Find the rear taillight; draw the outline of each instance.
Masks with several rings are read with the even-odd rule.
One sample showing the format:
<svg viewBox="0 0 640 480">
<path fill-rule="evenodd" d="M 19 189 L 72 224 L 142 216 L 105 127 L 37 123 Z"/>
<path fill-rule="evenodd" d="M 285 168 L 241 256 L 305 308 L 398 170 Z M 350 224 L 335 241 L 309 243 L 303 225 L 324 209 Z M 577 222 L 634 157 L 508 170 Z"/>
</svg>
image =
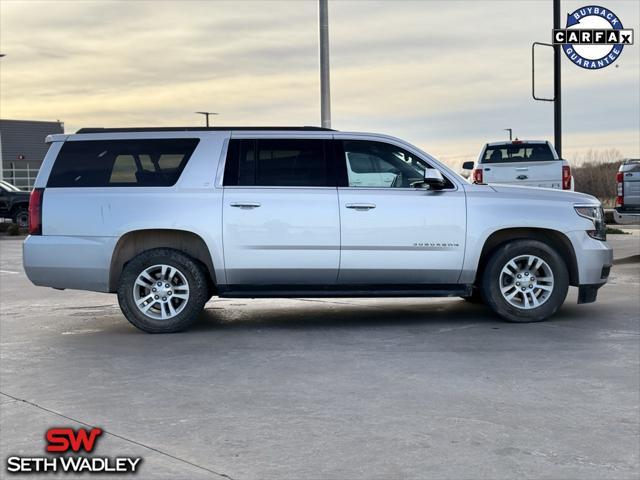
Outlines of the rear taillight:
<svg viewBox="0 0 640 480">
<path fill-rule="evenodd" d="M 28 207 L 29 215 L 29 234 L 34 235 L 42 235 L 42 209 L 44 188 L 36 188 L 30 193 L 29 209 Z"/>
<path fill-rule="evenodd" d="M 623 172 L 617 172 L 616 177 L 617 189 L 616 206 L 618 206 L 622 207 L 624 204 L 624 185 Z"/>
<path fill-rule="evenodd" d="M 483 173 L 482 169 L 477 168 L 472 171 L 472 175 L 473 183 L 483 183 Z"/>
<path fill-rule="evenodd" d="M 562 189 L 565 190 L 570 190 L 571 188 L 571 171 L 570 166 L 566 165 L 565 164 L 562 168 Z"/>
</svg>

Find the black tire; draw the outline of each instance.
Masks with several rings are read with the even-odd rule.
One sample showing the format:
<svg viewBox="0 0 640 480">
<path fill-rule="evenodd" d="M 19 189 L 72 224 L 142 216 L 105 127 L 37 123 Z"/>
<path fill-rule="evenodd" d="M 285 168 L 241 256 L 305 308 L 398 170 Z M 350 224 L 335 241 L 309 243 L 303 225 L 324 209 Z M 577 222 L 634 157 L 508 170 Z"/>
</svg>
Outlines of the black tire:
<svg viewBox="0 0 640 480">
<path fill-rule="evenodd" d="M 16 208 L 12 213 L 12 218 L 13 222 L 17 224 L 20 227 L 24 228 L 28 227 L 29 217 L 28 207 L 21 207 Z"/>
<path fill-rule="evenodd" d="M 121 275 L 117 293 L 120 308 L 129 322 L 139 329 L 149 333 L 172 333 L 181 331 L 189 327 L 197 320 L 209 297 L 208 292 L 207 276 L 200 264 L 187 255 L 179 251 L 167 248 L 157 248 L 139 254 L 126 264 Z M 164 320 L 152 318 L 141 311 L 137 306 L 134 299 L 134 285 L 139 275 L 145 270 L 155 265 L 168 265 L 178 270 L 187 279 L 189 290 L 189 296 L 183 309 L 173 317 Z"/>
<path fill-rule="evenodd" d="M 568 291 L 569 281 L 569 276 L 566 264 L 554 248 L 538 240 L 514 240 L 499 247 L 490 257 L 482 276 L 480 290 L 485 303 L 502 318 L 510 322 L 523 323 L 543 321 L 555 314 L 565 300 Z M 500 290 L 500 273 L 505 265 L 512 259 L 522 255 L 534 255 L 545 261 L 550 268 L 553 275 L 553 289 L 545 302 L 538 307 L 527 310 L 513 306 L 505 299 Z"/>
</svg>

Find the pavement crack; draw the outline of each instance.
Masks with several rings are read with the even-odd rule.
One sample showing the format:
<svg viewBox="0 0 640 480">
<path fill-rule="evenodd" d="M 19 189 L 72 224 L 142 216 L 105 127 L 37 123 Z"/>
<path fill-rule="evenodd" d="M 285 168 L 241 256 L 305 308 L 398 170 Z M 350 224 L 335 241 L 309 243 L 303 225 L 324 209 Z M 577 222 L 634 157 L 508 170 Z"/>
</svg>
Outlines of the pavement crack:
<svg viewBox="0 0 640 480">
<path fill-rule="evenodd" d="M 179 457 L 146 444 L 109 431 L 100 426 L 103 431 L 103 433 L 154 452 L 177 461 L 207 472 L 219 477 L 229 480 L 234 480 L 231 476 L 213 470 L 185 459 Z M 16 402 L 20 402 L 57 416 L 90 428 L 96 428 L 96 426 L 45 407 L 25 399 L 14 396 L 4 392 L 0 392 L 0 394 L 4 395 L 12 399 Z"/>
</svg>

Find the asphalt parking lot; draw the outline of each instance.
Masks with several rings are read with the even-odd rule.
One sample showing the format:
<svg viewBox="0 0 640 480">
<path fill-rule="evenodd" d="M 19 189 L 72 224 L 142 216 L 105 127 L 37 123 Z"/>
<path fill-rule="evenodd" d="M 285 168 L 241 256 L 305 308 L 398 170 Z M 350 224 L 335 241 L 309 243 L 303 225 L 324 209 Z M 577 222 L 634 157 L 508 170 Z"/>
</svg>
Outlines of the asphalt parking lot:
<svg viewBox="0 0 640 480">
<path fill-rule="evenodd" d="M 53 426 L 97 425 L 106 431 L 95 453 L 103 457 L 124 454 L 144 457 L 138 478 L 320 479 L 433 478 L 525 478 L 628 479 L 640 476 L 640 264 L 631 260 L 613 266 L 611 282 L 601 290 L 597 304 L 576 305 L 576 290 L 572 288 L 567 302 L 553 321 L 524 325 L 506 324 L 495 318 L 486 308 L 455 299 L 211 300 L 197 328 L 176 335 L 146 335 L 131 327 L 118 310 L 115 296 L 87 292 L 59 291 L 31 286 L 21 270 L 21 241 L 0 238 L 0 392 L 2 475 L 8 454 L 43 456 L 45 430 Z M 640 236 L 611 239 L 617 251 L 640 255 Z"/>
</svg>

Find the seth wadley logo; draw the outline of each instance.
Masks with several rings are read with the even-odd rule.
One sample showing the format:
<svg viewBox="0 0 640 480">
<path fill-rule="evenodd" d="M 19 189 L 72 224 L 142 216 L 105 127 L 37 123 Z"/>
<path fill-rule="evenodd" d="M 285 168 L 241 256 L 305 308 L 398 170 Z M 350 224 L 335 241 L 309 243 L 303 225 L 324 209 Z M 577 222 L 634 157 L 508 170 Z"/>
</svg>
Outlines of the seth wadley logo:
<svg viewBox="0 0 640 480">
<path fill-rule="evenodd" d="M 90 456 L 82 455 L 29 457 L 11 456 L 7 458 L 6 471 L 12 474 L 36 473 L 135 473 L 142 460 L 142 457 L 104 457 Z M 76 454 L 82 450 L 88 453 L 93 451 L 100 436 L 103 432 L 101 428 L 81 429 L 76 430 L 66 427 L 60 428 L 50 428 L 46 433 L 45 438 L 47 442 L 45 451 L 49 453 L 67 454 L 71 452 Z"/>
<path fill-rule="evenodd" d="M 586 69 L 600 69 L 614 64 L 622 52 L 624 45 L 633 45 L 633 29 L 624 29 L 621 21 L 614 12 L 604 7 L 592 5 L 577 9 L 567 15 L 566 29 L 553 29 L 553 44 L 561 45 L 568 58 L 575 64 Z"/>
</svg>

